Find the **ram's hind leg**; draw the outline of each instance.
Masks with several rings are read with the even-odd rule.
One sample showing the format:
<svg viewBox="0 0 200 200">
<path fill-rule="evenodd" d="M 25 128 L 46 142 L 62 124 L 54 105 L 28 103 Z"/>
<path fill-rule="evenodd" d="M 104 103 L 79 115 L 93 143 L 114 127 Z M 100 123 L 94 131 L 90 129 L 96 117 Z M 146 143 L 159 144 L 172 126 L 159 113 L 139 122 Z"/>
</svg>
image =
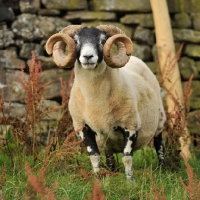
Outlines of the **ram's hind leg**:
<svg viewBox="0 0 200 200">
<path fill-rule="evenodd" d="M 132 161 L 133 152 L 137 139 L 138 135 L 138 131 L 132 131 L 125 128 L 123 131 L 124 141 L 124 145 L 123 156 L 122 160 L 124 164 L 125 168 L 125 171 L 127 179 L 131 180 L 135 179 L 133 178 Z"/>
<path fill-rule="evenodd" d="M 157 156 L 158 156 L 159 166 L 164 167 L 164 149 L 165 151 L 164 146 L 162 139 L 162 132 L 161 132 L 156 136 L 154 138 L 154 146 L 156 150 Z"/>
<path fill-rule="evenodd" d="M 91 162 L 93 169 L 94 172 L 98 172 L 100 168 L 99 169 L 100 159 L 100 153 L 97 145 L 95 136 L 96 134 L 95 132 L 91 130 L 91 128 L 87 125 L 85 125 L 83 129 L 79 133 L 79 134 L 83 140 L 83 141 L 87 148 L 87 150 L 89 154 Z"/>
<path fill-rule="evenodd" d="M 162 131 L 164 124 L 166 120 L 166 118 L 165 114 L 163 110 L 161 110 L 160 113 L 158 126 L 155 134 L 154 141 L 154 146 L 156 150 L 157 156 L 158 156 L 159 166 L 164 167 L 164 155 L 165 151 L 164 146 L 162 139 Z"/>
<path fill-rule="evenodd" d="M 106 159 L 106 164 L 109 170 L 113 172 L 115 169 L 115 160 L 114 155 L 107 152 L 105 153 Z"/>
</svg>

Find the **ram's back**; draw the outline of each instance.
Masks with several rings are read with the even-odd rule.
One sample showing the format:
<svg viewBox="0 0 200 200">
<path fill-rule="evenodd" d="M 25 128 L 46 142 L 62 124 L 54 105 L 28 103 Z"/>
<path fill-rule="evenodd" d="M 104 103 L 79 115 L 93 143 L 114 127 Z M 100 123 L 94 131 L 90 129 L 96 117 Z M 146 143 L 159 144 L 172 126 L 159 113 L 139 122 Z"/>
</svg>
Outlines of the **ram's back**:
<svg viewBox="0 0 200 200">
<path fill-rule="evenodd" d="M 161 92 L 158 80 L 146 64 L 140 59 L 136 57 L 132 56 L 129 61 L 125 66 L 123 69 L 126 72 L 127 76 L 131 76 L 132 77 L 132 81 L 134 85 L 134 88 L 137 88 L 138 96 L 138 107 L 140 115 L 142 121 L 141 126 L 141 130 L 139 135 L 138 140 L 136 147 L 138 149 L 143 145 L 143 141 L 148 139 L 147 135 L 152 135 L 153 137 L 157 133 L 157 129 L 158 129 L 162 128 L 166 119 L 162 100 L 161 96 Z M 140 146 L 140 142 L 141 140 L 141 144 Z"/>
</svg>

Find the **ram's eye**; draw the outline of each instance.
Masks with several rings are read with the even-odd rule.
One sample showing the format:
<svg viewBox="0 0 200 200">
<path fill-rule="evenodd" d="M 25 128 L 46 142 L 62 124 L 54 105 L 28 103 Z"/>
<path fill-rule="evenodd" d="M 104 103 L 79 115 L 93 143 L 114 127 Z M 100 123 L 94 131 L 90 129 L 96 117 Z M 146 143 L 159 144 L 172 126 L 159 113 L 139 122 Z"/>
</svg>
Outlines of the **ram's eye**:
<svg viewBox="0 0 200 200">
<path fill-rule="evenodd" d="M 102 40 L 101 43 L 103 46 L 105 44 L 106 40 Z"/>
<path fill-rule="evenodd" d="M 74 40 L 75 44 L 77 45 L 78 42 L 76 41 L 78 40 Z"/>
</svg>

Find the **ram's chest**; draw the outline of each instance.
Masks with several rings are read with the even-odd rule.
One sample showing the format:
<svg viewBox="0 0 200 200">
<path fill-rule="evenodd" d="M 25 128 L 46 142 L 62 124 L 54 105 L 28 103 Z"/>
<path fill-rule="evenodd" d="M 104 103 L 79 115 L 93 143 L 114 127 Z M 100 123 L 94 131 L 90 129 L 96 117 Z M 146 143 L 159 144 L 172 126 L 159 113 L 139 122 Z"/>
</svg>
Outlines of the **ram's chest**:
<svg viewBox="0 0 200 200">
<path fill-rule="evenodd" d="M 129 115 L 130 115 L 130 107 L 124 107 L 120 102 L 108 100 L 109 101 L 105 101 L 101 104 L 102 103 L 98 103 L 86 104 L 84 110 L 83 114 L 85 121 L 92 129 L 97 131 L 106 132 L 110 131 L 115 124 L 118 123 L 122 124 L 125 117 Z"/>
<path fill-rule="evenodd" d="M 102 131 L 108 131 L 110 127 L 113 122 L 114 120 L 115 122 L 115 117 L 113 112 L 111 108 L 104 106 L 91 104 L 86 106 L 83 113 L 85 121 L 93 130 Z M 102 130 L 103 129 L 105 130 Z"/>
</svg>

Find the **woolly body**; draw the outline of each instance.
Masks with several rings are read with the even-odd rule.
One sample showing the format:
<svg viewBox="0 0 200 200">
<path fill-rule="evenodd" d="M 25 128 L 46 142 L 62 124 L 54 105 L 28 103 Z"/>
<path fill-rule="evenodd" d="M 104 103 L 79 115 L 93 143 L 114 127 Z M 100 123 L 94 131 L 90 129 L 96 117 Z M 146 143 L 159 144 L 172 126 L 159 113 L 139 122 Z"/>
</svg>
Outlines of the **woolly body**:
<svg viewBox="0 0 200 200">
<path fill-rule="evenodd" d="M 73 120 L 74 129 L 78 130 L 78 134 L 86 145 L 94 172 L 99 171 L 100 157 L 100 152 L 104 151 L 106 156 L 106 165 L 112 172 L 115 168 L 113 153 L 123 152 L 122 160 L 124 164 L 127 179 L 133 180 L 132 159 L 133 151 L 142 148 L 149 143 L 152 138 L 154 138 L 154 145 L 157 153 L 160 166 L 164 166 L 164 146 L 162 142 L 162 128 L 165 121 L 165 115 L 160 94 L 160 88 L 156 78 L 147 66 L 139 59 L 130 55 L 132 51 L 132 41 L 117 27 L 110 25 L 101 25 L 96 28 L 90 28 L 73 25 L 63 29 L 60 33 L 54 35 L 49 38 L 46 45 L 48 54 L 53 53 L 54 60 L 58 66 L 65 66 L 69 67 L 75 63 L 75 78 L 70 97 L 69 104 L 69 110 Z M 118 54 L 113 56 L 111 50 L 112 44 L 116 44 L 118 49 Z M 65 47 L 64 43 L 68 44 L 68 57 L 64 52 Z"/>
<path fill-rule="evenodd" d="M 157 79 L 143 61 L 135 57 L 131 56 L 130 60 L 123 68 L 113 69 L 107 66 L 105 62 L 103 62 L 96 68 L 91 70 L 85 69 L 77 62 L 75 64 L 75 78 L 73 87 L 71 93 L 69 104 L 69 109 L 72 117 L 75 130 L 82 128 L 86 123 L 96 134 L 96 140 L 100 151 L 104 150 L 110 153 L 117 153 L 123 151 L 123 136 L 121 132 L 117 130 L 117 127 L 122 127 L 131 130 L 139 130 L 138 138 L 134 150 L 142 148 L 149 143 L 152 138 L 161 131 L 165 120 L 165 116 L 160 95 L 160 88 Z"/>
</svg>

